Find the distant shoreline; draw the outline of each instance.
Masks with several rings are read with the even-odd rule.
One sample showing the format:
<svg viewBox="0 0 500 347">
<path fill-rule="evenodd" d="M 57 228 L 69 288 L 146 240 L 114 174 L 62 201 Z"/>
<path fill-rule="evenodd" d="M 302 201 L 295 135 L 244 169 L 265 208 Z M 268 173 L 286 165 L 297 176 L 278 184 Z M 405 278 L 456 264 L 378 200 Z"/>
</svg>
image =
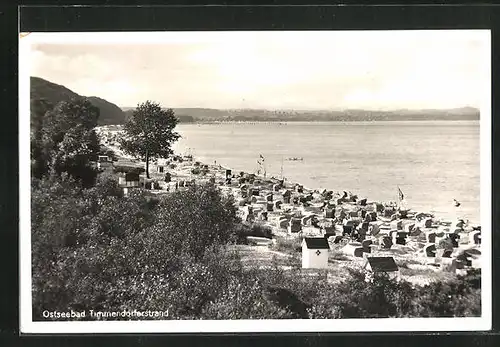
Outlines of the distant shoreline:
<svg viewBox="0 0 500 347">
<path fill-rule="evenodd" d="M 403 121 L 479 121 L 481 113 L 479 109 L 470 107 L 462 107 L 464 108 L 446 109 L 430 109 L 412 110 L 408 109 L 394 110 L 369 110 L 357 109 L 335 110 L 301 110 L 277 110 L 255 109 L 220 109 L 198 108 L 172 108 L 173 111 L 180 123 L 199 123 L 254 122 L 348 122 Z M 133 114 L 134 109 L 123 108 L 127 119 Z"/>
<path fill-rule="evenodd" d="M 210 120 L 187 122 L 179 122 L 179 124 L 247 124 L 265 124 L 269 123 L 276 124 L 301 123 L 358 123 L 393 122 L 431 122 L 435 121 L 444 122 L 478 122 L 481 120 L 478 118 L 476 119 L 386 119 L 368 120 L 364 119 L 350 120 L 250 120 L 246 121 L 226 120 L 228 121 L 220 120 Z"/>
</svg>

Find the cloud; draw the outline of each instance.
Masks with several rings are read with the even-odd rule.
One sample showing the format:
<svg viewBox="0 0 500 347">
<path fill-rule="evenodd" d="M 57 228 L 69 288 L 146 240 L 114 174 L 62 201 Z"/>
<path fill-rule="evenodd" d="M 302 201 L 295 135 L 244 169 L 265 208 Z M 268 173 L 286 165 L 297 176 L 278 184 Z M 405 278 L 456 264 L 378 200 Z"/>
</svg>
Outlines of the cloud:
<svg viewBox="0 0 500 347">
<path fill-rule="evenodd" d="M 32 51 L 32 74 L 66 86 L 79 94 L 100 96 L 121 106 L 132 106 L 147 99 L 152 99 L 170 107 L 218 107 L 223 108 L 248 107 L 297 108 L 411 108 L 477 106 L 481 97 L 482 67 L 485 61 L 482 51 L 488 43 L 477 32 L 457 31 L 388 31 L 380 32 L 247 32 L 189 34 L 179 33 L 178 38 L 189 37 L 184 44 L 180 38 L 174 42 L 151 43 L 81 44 L 56 43 L 35 45 Z"/>
</svg>

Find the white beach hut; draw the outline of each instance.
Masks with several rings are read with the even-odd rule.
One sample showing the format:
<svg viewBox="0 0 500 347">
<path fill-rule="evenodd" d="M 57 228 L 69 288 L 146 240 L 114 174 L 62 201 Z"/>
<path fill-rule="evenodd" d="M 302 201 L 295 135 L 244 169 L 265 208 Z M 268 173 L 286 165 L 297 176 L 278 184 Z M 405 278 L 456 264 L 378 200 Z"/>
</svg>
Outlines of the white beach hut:
<svg viewBox="0 0 500 347">
<path fill-rule="evenodd" d="M 313 238 L 305 237 L 302 242 L 302 268 L 328 268 L 328 262 L 329 250 L 330 248 L 328 242 L 324 237 Z"/>
</svg>

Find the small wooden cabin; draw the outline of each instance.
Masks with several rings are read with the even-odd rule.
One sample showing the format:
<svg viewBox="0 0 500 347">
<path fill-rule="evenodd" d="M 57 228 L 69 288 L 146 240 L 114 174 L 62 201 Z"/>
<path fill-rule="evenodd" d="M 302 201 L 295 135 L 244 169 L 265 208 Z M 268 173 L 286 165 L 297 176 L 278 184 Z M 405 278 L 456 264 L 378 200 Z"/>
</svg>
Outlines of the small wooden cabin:
<svg viewBox="0 0 500 347">
<path fill-rule="evenodd" d="M 400 279 L 400 271 L 393 257 L 367 257 L 365 262 L 363 268 L 366 272 L 366 280 L 370 282 L 373 278 L 373 275 L 378 274 L 384 273 L 389 275 L 389 276 L 398 280 Z"/>
<path fill-rule="evenodd" d="M 123 176 L 119 177 L 119 186 L 121 186 L 122 187 L 124 191 L 124 195 L 128 195 L 130 189 L 140 187 L 140 181 L 139 174 L 137 173 L 126 173 L 124 177 Z"/>
<path fill-rule="evenodd" d="M 327 268 L 328 266 L 329 249 L 330 249 L 327 239 L 323 237 L 311 238 L 307 237 L 302 240 L 302 268 Z"/>
</svg>

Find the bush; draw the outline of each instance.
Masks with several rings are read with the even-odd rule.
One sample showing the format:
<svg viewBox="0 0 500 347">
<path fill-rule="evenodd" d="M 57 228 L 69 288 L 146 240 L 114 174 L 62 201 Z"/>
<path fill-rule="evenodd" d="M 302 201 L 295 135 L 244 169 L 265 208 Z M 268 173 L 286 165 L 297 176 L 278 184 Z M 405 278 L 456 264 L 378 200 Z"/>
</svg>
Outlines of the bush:
<svg viewBox="0 0 500 347">
<path fill-rule="evenodd" d="M 240 277 L 233 277 L 217 299 L 209 304 L 203 312 L 204 318 L 209 319 L 288 319 L 297 318 L 285 307 L 280 307 L 266 291 L 266 287 L 261 284 L 259 280 L 247 275 Z"/>
<path fill-rule="evenodd" d="M 194 283 L 199 285 L 191 290 L 217 293 L 221 288 L 213 289 L 212 285 L 223 280 L 212 278 L 206 290 L 197 281 L 201 278 L 209 278 L 206 271 L 216 271 L 214 263 L 224 263 L 220 255 L 214 255 L 215 249 L 229 242 L 232 238 L 233 225 L 236 221 L 236 212 L 232 200 L 224 198 L 214 187 L 199 186 L 158 199 L 147 197 L 142 190 L 135 190 L 127 197 L 120 197 L 121 191 L 113 180 L 104 180 L 91 189 L 81 189 L 70 179 L 58 182 L 33 182 L 32 234 L 33 248 L 33 316 L 39 320 L 44 309 L 62 310 L 73 309 L 96 309 L 117 310 L 125 308 L 157 309 L 170 307 L 169 301 Z M 172 311 L 189 318 L 202 309 L 191 302 L 193 312 L 177 307 Z M 199 292 L 189 292 L 187 299 L 201 298 Z M 211 259 L 212 263 L 208 268 L 204 264 Z"/>
<path fill-rule="evenodd" d="M 278 251 L 279 251 L 292 254 L 301 253 L 302 249 L 302 238 L 276 238 L 276 242 L 273 247 Z"/>
<path fill-rule="evenodd" d="M 75 179 L 62 174 L 32 181 L 32 240 L 33 318 L 40 321 L 43 310 L 119 310 L 128 309 L 169 311 L 169 319 L 236 319 L 426 317 L 479 316 L 481 309 L 481 271 L 473 270 L 450 281 L 437 282 L 421 287 L 383 275 L 374 276 L 373 282 L 367 284 L 364 272 L 352 270 L 339 284 L 328 281 L 328 270 L 283 269 L 276 263 L 273 269 L 244 268 L 238 255 L 227 250 L 226 245 L 249 235 L 271 237 L 271 229 L 260 224 L 239 223 L 233 198 L 222 195 L 214 185 L 200 185 L 160 197 L 151 197 L 138 188 L 124 198 L 114 178 L 100 174 L 94 187 L 87 189 L 81 187 Z M 276 250 L 296 255 L 301 252 L 301 239 L 277 238 Z"/>
<path fill-rule="evenodd" d="M 179 249 L 197 259 L 201 258 L 208 247 L 214 244 L 220 245 L 235 241 L 234 226 L 238 221 L 233 196 L 224 197 L 215 186 L 208 184 L 202 185 L 190 186 L 187 190 L 178 192 L 168 196 L 162 201 L 162 207 L 158 215 L 159 222 L 154 227 L 161 238 L 168 238 L 171 247 Z"/>
<path fill-rule="evenodd" d="M 458 276 L 453 280 L 445 282 L 434 282 L 418 289 L 415 295 L 414 310 L 413 315 L 421 317 L 449 317 L 472 316 L 481 316 L 481 296 L 480 271 L 472 270 L 465 276 Z"/>
<path fill-rule="evenodd" d="M 330 300 L 334 300 L 339 309 L 335 312 L 342 318 L 377 318 L 402 317 L 406 316 L 411 312 L 411 308 L 413 297 L 413 288 L 408 282 L 395 280 L 390 278 L 384 274 L 379 274 L 375 275 L 372 282 L 365 282 L 365 273 L 361 271 L 350 270 L 350 274 L 347 279 L 337 286 L 335 293 Z"/>
<path fill-rule="evenodd" d="M 239 244 L 248 244 L 247 240 L 247 236 L 262 237 L 271 239 L 273 236 L 272 230 L 270 227 L 257 223 L 251 223 L 243 222 L 237 224 L 234 230 L 236 237 L 236 242 Z"/>
<path fill-rule="evenodd" d="M 340 261 L 349 261 L 350 259 L 339 249 L 333 249 L 335 250 L 331 250 L 330 253 L 329 259 L 332 259 Z"/>
</svg>

